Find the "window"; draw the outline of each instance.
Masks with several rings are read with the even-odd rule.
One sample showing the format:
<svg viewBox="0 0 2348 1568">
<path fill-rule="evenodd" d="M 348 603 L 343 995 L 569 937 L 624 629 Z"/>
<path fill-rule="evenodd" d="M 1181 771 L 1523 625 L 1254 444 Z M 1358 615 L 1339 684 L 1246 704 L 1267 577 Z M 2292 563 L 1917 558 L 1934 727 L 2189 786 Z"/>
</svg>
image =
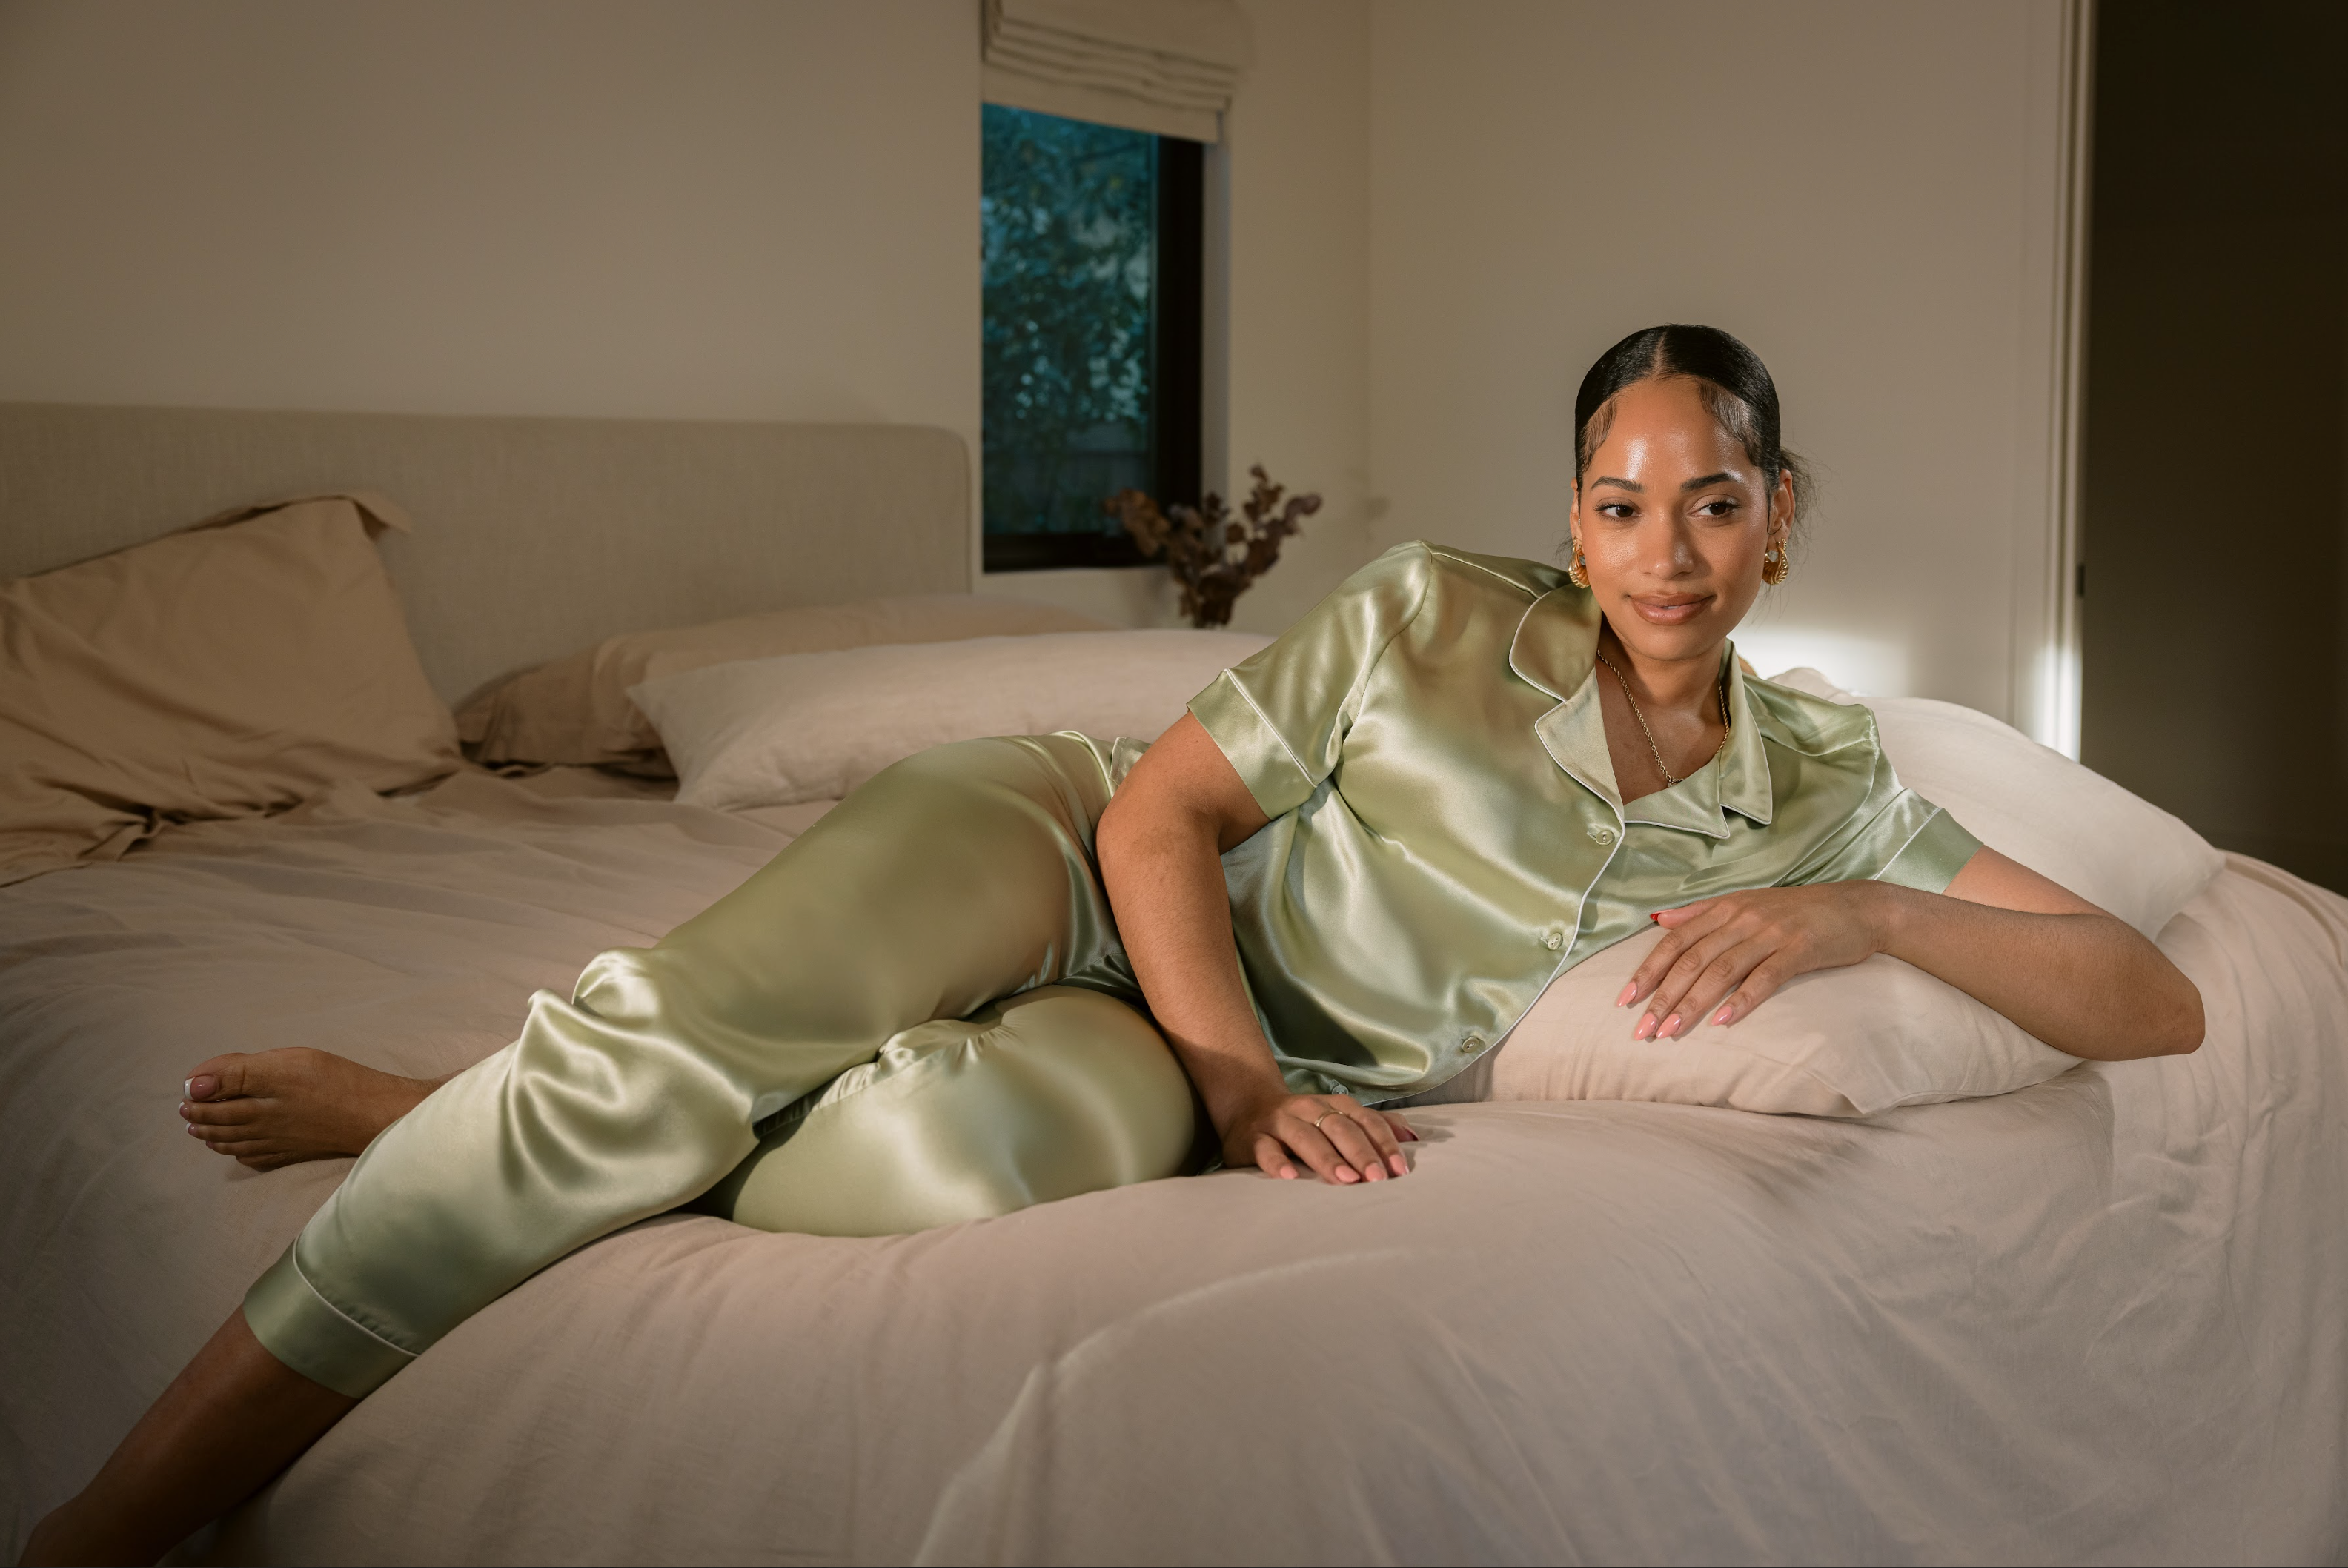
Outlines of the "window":
<svg viewBox="0 0 2348 1568">
<path fill-rule="evenodd" d="M 986 570 L 1144 564 L 1143 559 L 1101 503 L 1120 488 L 1144 488 L 1162 504 L 1197 504 L 1200 487 L 1201 216 L 1203 150 L 1200 143 L 989 104 L 983 107 L 983 557 Z"/>
</svg>

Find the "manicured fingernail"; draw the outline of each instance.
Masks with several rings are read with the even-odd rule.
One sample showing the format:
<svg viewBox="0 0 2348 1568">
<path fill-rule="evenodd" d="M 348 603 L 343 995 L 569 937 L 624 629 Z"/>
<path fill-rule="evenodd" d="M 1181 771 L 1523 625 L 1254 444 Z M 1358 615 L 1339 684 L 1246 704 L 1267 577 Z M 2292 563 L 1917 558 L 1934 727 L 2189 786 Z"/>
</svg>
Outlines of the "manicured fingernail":
<svg viewBox="0 0 2348 1568">
<path fill-rule="evenodd" d="M 1399 1154 L 1389 1157 L 1389 1163 L 1392 1168 L 1393 1173 L 1398 1176 L 1407 1173 L 1407 1165 L 1404 1159 Z"/>
<path fill-rule="evenodd" d="M 1626 985 L 1614 1005 L 1619 1008 L 1628 1006 L 1637 997 L 1637 986 L 1635 981 Z"/>
<path fill-rule="evenodd" d="M 1661 917 L 1660 912 L 1651 912 L 1649 917 L 1652 922 L 1660 923 Z"/>
<path fill-rule="evenodd" d="M 1680 1029 L 1682 1021 L 1680 1016 L 1675 1013 L 1667 1018 L 1658 1033 L 1658 1038 L 1670 1038 Z"/>
<path fill-rule="evenodd" d="M 1365 1180 L 1375 1182 L 1386 1179 L 1386 1173 L 1382 1165 L 1374 1164 L 1362 1170 L 1362 1173 Z"/>
<path fill-rule="evenodd" d="M 1358 1173 L 1349 1166 L 1339 1166 L 1336 1174 L 1339 1183 L 1347 1184 L 1357 1182 L 1360 1178 Z"/>
<path fill-rule="evenodd" d="M 1650 1013 L 1643 1016 L 1634 1030 L 1634 1040 L 1645 1040 L 1653 1037 L 1655 1030 L 1657 1020 Z"/>
<path fill-rule="evenodd" d="M 1715 1026 L 1725 1026 L 1731 1021 L 1733 1014 L 1733 1007 L 1725 1005 L 1716 1013 L 1711 1021 Z"/>
</svg>

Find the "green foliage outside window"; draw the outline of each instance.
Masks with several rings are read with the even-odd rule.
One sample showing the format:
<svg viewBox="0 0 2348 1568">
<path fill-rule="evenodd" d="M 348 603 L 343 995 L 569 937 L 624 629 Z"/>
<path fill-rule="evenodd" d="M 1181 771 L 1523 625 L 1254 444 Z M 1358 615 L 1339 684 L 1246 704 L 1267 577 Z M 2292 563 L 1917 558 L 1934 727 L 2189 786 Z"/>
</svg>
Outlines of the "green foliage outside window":
<svg viewBox="0 0 2348 1568">
<path fill-rule="evenodd" d="M 1148 134 L 988 104 L 983 118 L 983 526 L 988 534 L 1109 533 L 1118 528 L 1101 505 L 1114 492 L 1153 484 L 1152 408 L 1159 138 Z"/>
</svg>

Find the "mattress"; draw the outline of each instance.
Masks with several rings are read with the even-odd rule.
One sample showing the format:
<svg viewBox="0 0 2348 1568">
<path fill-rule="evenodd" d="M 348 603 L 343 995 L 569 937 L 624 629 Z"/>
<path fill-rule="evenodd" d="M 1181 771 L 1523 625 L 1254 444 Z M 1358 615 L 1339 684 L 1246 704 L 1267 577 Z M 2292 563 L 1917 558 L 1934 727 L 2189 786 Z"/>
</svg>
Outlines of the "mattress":
<svg viewBox="0 0 2348 1568">
<path fill-rule="evenodd" d="M 2162 935 L 2208 1002 L 2209 1041 L 2195 1056 L 2080 1068 L 2034 1090 L 1844 1122 L 1644 1103 L 1509 1103 L 1426 1107 L 1410 1179 L 1341 1189 L 1229 1172 L 1130 1187 L 906 1237 L 766 1235 L 705 1215 L 662 1215 L 582 1249 L 459 1327 L 185 1555 L 245 1562 L 2340 1561 L 2348 1538 L 2348 901 L 2239 858 Z M 743 879 L 820 810 L 729 815 L 645 798 L 593 798 L 473 773 L 402 800 L 337 791 L 279 819 L 176 829 L 122 861 L 0 889 L 0 1441 L 10 1547 L 83 1479 L 341 1178 L 346 1161 L 251 1173 L 186 1138 L 173 1112 L 186 1069 L 214 1051 L 309 1043 L 407 1074 L 448 1072 L 504 1044 L 535 988 L 564 989 L 594 951 L 650 941 Z"/>
</svg>

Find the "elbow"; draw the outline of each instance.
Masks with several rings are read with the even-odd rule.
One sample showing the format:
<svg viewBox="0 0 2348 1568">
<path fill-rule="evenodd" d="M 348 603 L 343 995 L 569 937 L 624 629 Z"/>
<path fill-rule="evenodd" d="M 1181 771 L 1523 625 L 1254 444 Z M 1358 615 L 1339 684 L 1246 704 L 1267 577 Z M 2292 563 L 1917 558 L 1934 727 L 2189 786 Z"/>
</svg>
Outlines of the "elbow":
<svg viewBox="0 0 2348 1568">
<path fill-rule="evenodd" d="M 2164 1033 L 2166 1040 L 2160 1054 L 2188 1055 L 2199 1050 L 2206 1037 L 2206 1016 L 2203 999 L 2197 986 L 2180 973 L 2177 978 L 2180 993 L 2168 1010 L 2170 1015 Z"/>
</svg>

